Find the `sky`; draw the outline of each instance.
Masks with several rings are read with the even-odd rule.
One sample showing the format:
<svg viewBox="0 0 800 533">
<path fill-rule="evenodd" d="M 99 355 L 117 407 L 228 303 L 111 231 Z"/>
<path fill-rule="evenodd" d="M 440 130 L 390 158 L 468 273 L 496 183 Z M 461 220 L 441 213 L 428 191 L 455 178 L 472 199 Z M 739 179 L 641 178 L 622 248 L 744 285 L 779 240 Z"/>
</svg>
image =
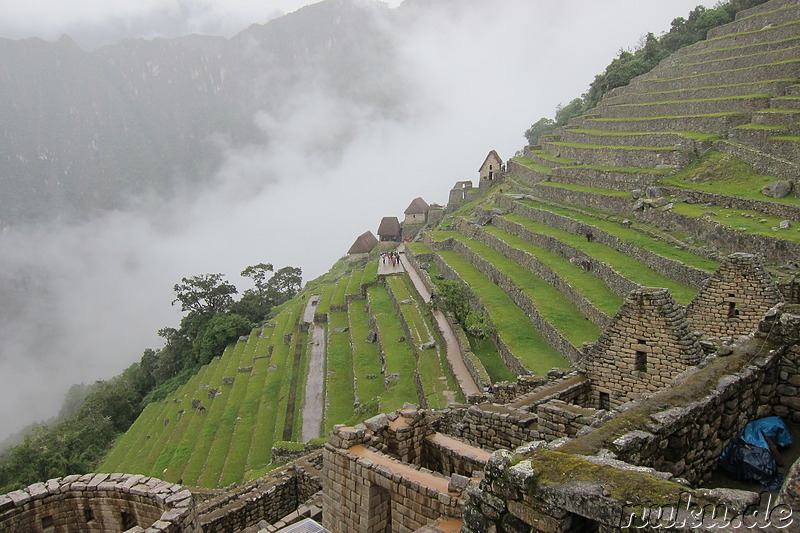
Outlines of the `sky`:
<svg viewBox="0 0 800 533">
<path fill-rule="evenodd" d="M 635 47 L 645 32 L 662 33 L 676 16 L 686 16 L 697 0 L 498 0 L 486 8 L 468 9 L 456 16 L 440 14 L 393 38 L 399 53 L 397 64 L 410 89 L 404 118 L 377 118 L 357 103 L 333 95 L 312 81 L 296 94 L 281 117 L 259 112 L 252 120 L 274 141 L 268 145 L 227 150 L 225 162 L 205 189 L 171 200 L 147 198 L 127 209 L 77 224 L 15 228 L 0 235 L 0 277 L 25 275 L 30 287 L 11 322 L 0 326 L 0 439 L 34 421 L 54 416 L 69 385 L 110 378 L 140 358 L 144 348 L 161 346 L 156 330 L 179 324 L 180 310 L 171 306 L 173 285 L 185 276 L 219 271 L 241 289 L 248 287 L 237 274 L 246 266 L 262 262 L 302 267 L 305 281 L 323 274 L 366 229 L 375 232 L 382 216 L 399 216 L 415 196 L 444 204 L 455 181 L 477 179 L 477 169 L 492 148 L 507 159 L 524 146 L 523 131 L 541 117 L 552 117 L 556 106 L 580 95 L 621 49 Z M 126 37 L 171 36 L 194 32 L 229 36 L 246 27 L 302 6 L 301 0 L 140 0 L 134 3 L 103 0 L 0 0 L 0 37 L 56 39 L 66 32 L 87 51 Z M 318 157 L 316 149 L 333 135 L 350 138 L 335 159 Z M 288 169 L 275 176 L 273 168 Z"/>
</svg>

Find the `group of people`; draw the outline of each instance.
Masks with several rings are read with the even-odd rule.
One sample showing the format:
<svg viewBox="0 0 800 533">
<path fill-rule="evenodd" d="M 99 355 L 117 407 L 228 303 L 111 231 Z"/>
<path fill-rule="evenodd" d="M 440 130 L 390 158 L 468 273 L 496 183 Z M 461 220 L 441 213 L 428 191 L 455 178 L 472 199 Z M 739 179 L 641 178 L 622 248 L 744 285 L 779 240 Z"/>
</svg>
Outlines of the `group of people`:
<svg viewBox="0 0 800 533">
<path fill-rule="evenodd" d="M 393 251 L 389 252 L 383 252 L 381 255 L 382 263 L 387 265 L 387 260 L 390 261 L 393 268 L 397 266 L 400 262 L 400 257 L 398 251 Z"/>
</svg>

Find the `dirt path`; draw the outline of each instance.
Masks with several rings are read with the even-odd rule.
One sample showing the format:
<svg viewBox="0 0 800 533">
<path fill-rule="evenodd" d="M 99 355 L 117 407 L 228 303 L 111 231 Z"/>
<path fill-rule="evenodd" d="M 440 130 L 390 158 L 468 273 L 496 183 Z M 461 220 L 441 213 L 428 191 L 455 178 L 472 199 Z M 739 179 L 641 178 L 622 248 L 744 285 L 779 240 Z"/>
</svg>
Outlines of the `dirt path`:
<svg viewBox="0 0 800 533">
<path fill-rule="evenodd" d="M 303 412 L 302 438 L 304 442 L 320 436 L 324 406 L 323 390 L 325 350 L 325 330 L 323 326 L 313 322 L 315 308 L 318 296 L 310 296 L 304 314 L 304 321 L 309 322 L 311 346 Z"/>
<path fill-rule="evenodd" d="M 447 358 L 461 389 L 465 396 L 482 392 L 470 374 L 464 362 L 462 354 L 455 335 L 444 315 L 441 311 L 434 311 L 433 315 L 445 341 L 447 352 Z M 405 256 L 405 245 L 401 244 L 399 248 L 401 261 L 412 282 L 426 304 L 431 298 L 430 292 L 424 284 L 418 273 L 410 264 Z"/>
</svg>

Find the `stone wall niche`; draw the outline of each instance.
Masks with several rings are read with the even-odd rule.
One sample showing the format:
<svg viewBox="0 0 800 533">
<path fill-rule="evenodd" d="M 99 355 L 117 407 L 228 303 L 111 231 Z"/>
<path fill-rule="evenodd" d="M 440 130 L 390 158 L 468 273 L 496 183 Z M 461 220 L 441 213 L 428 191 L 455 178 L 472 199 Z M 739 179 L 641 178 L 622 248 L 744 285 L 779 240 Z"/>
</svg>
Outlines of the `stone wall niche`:
<svg viewBox="0 0 800 533">
<path fill-rule="evenodd" d="M 589 348 L 586 359 L 586 373 L 592 385 L 591 407 L 609 409 L 635 399 L 641 394 L 655 392 L 664 388 L 679 374 L 700 361 L 702 354 L 698 343 L 691 333 L 684 308 L 676 303 L 667 289 L 657 288 L 641 288 L 631 292 L 616 315 L 596 343 Z"/>
</svg>

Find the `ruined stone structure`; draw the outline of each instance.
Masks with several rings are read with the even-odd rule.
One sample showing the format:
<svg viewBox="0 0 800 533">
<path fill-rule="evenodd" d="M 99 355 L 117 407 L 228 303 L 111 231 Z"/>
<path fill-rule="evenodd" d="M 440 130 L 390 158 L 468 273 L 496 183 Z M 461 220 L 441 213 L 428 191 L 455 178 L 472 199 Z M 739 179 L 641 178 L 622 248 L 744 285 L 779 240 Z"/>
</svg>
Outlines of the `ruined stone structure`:
<svg viewBox="0 0 800 533">
<path fill-rule="evenodd" d="M 192 495 L 189 491 L 178 485 L 139 475 L 113 474 L 88 474 L 70 476 L 32 485 L 24 489 L 0 496 L 0 531 L 14 533 L 62 532 L 66 533 L 91 532 L 104 533 L 113 531 L 184 532 L 200 532 Z"/>
<path fill-rule="evenodd" d="M 730 255 L 708 280 L 695 299 L 687 308 L 686 315 L 694 330 L 698 330 L 711 337 L 736 337 L 748 334 L 754 330 L 767 311 L 782 300 L 782 296 L 757 257 L 752 254 L 738 253 Z"/>
<path fill-rule="evenodd" d="M 700 361 L 702 352 L 696 338 L 692 336 L 684 309 L 676 303 L 666 289 L 643 288 L 632 291 L 617 314 L 587 355 L 585 363 L 587 376 L 592 383 L 593 395 L 593 406 L 602 409 L 612 408 L 636 398 L 643 393 L 654 392 L 668 385 L 674 377 Z"/>
<path fill-rule="evenodd" d="M 446 212 L 451 212 L 472 200 L 480 193 L 479 189 L 474 188 L 471 181 L 458 181 L 450 191 Z"/>
</svg>

